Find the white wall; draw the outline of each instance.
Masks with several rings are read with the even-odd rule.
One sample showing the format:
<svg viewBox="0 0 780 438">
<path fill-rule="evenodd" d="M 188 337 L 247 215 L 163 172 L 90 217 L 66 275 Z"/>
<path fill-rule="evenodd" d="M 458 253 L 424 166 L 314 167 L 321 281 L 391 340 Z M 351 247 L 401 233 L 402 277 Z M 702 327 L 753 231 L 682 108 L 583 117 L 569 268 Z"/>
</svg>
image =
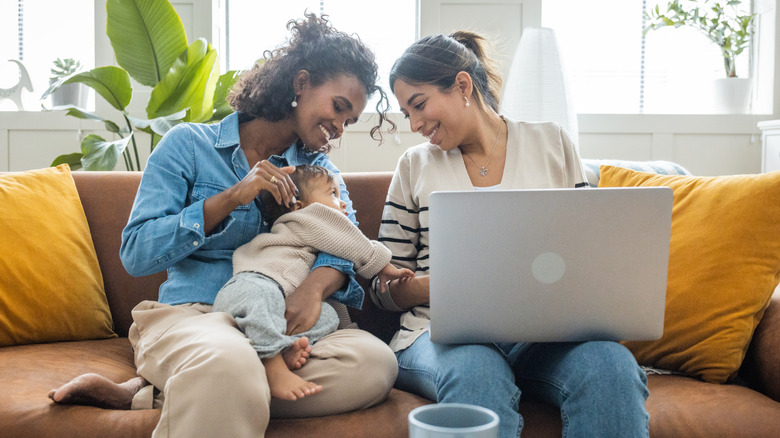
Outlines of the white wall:
<svg viewBox="0 0 780 438">
<path fill-rule="evenodd" d="M 780 59 L 775 48 L 780 47 L 780 34 L 774 24 L 780 22 L 775 0 L 761 0 L 757 2 L 762 14 L 763 29 L 772 26 L 773 34 L 762 33 L 764 40 L 756 55 L 761 59 L 774 58 L 769 62 L 759 63 L 763 77 L 771 77 L 763 87 L 773 90 L 763 106 L 764 115 L 578 115 L 580 151 L 583 157 L 646 160 L 659 159 L 676 161 L 697 175 L 711 175 L 761 172 L 760 133 L 756 125 L 761 120 L 780 119 L 780 73 Z M 420 0 L 420 35 L 448 32 L 462 28 L 475 30 L 494 38 L 505 61 L 514 52 L 522 26 L 539 26 L 542 0 Z M 78 151 L 80 139 L 101 127 L 95 123 L 65 116 L 61 113 L 17 112 L 0 112 L 0 171 L 16 171 L 48 166 L 56 155 Z M 344 171 L 391 171 L 405 149 L 423 141 L 422 135 L 410 132 L 408 122 L 396 114 L 394 118 L 400 127 L 396 135 L 384 133 L 385 141 L 380 147 L 368 136 L 373 123 L 366 114 L 361 122 L 350 128 L 331 155 L 335 163 Z M 223 12 L 223 0 L 173 0 L 185 24 L 189 40 L 202 36 L 220 46 L 224 40 L 222 30 L 210 25 L 212 16 Z M 105 11 L 100 0 L 96 0 L 96 64 L 105 65 L 113 62 L 112 52 L 105 33 Z M 98 99 L 97 112 L 116 119 L 116 112 Z M 141 136 L 138 140 L 144 160 L 148 153 L 148 139 Z M 504 62 L 506 70 L 510 62 Z"/>
<path fill-rule="evenodd" d="M 578 119 L 580 153 L 585 158 L 640 160 L 667 160 L 677 162 L 695 174 L 704 176 L 745 173 L 757 173 L 761 171 L 761 135 L 755 123 L 770 117 L 731 115 L 703 116 L 679 115 L 580 115 Z M 423 136 L 410 132 L 408 122 L 399 118 L 399 129 L 397 135 L 385 134 L 384 143 L 380 146 L 368 136 L 373 123 L 361 122 L 349 131 L 331 154 L 333 161 L 344 171 L 392 171 L 399 157 L 406 148 L 423 142 Z"/>
</svg>

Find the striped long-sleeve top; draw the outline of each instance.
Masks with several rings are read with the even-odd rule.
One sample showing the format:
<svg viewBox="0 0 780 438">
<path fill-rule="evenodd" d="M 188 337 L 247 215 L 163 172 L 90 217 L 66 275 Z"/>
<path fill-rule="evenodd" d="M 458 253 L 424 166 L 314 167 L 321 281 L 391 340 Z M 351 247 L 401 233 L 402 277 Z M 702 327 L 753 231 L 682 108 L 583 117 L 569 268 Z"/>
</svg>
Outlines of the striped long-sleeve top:
<svg viewBox="0 0 780 438">
<path fill-rule="evenodd" d="M 389 188 L 379 233 L 379 240 L 392 251 L 392 263 L 398 267 L 409 268 L 419 276 L 430 275 L 429 266 L 428 202 L 431 192 L 439 190 L 474 190 L 459 147 L 445 152 L 435 145 L 424 143 L 407 150 L 399 160 Z M 579 187 L 587 184 L 580 158 L 572 141 L 558 124 L 545 122 L 535 123 L 513 121 L 505 118 L 507 124 L 508 136 L 505 167 L 499 189 L 553 188 Z M 409 309 L 400 309 L 393 301 L 390 293 L 380 293 L 376 278 L 370 296 L 379 307 L 394 311 L 406 311 L 401 318 L 401 328 L 392 339 L 390 346 L 395 351 L 404 350 L 429 328 L 430 314 L 428 303 Z"/>
</svg>

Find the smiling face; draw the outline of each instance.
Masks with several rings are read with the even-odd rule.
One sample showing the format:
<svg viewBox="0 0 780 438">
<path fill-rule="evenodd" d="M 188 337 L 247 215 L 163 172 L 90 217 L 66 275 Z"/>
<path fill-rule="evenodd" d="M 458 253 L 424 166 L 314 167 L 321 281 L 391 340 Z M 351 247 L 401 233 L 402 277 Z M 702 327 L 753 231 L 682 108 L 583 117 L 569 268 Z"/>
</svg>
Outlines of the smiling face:
<svg viewBox="0 0 780 438">
<path fill-rule="evenodd" d="M 305 193 L 302 194 L 300 201 L 302 208 L 313 203 L 319 203 L 339 211 L 347 216 L 346 203 L 340 197 L 339 185 L 334 177 L 329 180 L 327 176 L 317 176 L 312 179 L 303 185 Z"/>
<path fill-rule="evenodd" d="M 431 143 L 436 145 L 443 150 L 450 150 L 463 143 L 471 123 L 467 113 L 463 96 L 457 87 L 443 92 L 438 86 L 428 84 L 414 85 L 399 79 L 394 84 L 393 90 L 403 114 L 409 119 L 411 130 L 419 133 L 426 137 Z"/>
<path fill-rule="evenodd" d="M 341 137 L 345 127 L 355 123 L 367 104 L 366 88 L 354 75 L 341 74 L 317 87 L 312 86 L 307 72 L 303 71 L 296 76 L 294 85 L 296 90 L 297 104 L 294 113 L 296 124 L 296 134 L 310 150 L 317 151 L 330 141 Z"/>
</svg>

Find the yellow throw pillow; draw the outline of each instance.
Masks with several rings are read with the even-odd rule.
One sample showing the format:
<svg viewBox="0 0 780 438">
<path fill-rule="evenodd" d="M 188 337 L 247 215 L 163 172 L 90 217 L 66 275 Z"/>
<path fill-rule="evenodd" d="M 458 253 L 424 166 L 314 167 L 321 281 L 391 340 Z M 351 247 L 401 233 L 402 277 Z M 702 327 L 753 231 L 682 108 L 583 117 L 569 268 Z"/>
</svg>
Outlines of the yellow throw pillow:
<svg viewBox="0 0 780 438">
<path fill-rule="evenodd" d="M 742 362 L 754 331 L 762 317 L 780 277 L 780 171 L 766 174 L 704 177 L 659 175 L 602 165 L 599 187 L 646 186 L 666 186 L 672 188 L 674 193 L 664 333 L 660 340 L 624 343 L 634 354 L 640 364 L 679 371 L 709 382 L 722 383 L 735 376 Z"/>
<path fill-rule="evenodd" d="M 112 319 L 107 303 L 102 276 L 86 218 L 68 165 L 5 175 L 0 175 L 0 308 L 0 346 L 115 337 Z"/>
</svg>

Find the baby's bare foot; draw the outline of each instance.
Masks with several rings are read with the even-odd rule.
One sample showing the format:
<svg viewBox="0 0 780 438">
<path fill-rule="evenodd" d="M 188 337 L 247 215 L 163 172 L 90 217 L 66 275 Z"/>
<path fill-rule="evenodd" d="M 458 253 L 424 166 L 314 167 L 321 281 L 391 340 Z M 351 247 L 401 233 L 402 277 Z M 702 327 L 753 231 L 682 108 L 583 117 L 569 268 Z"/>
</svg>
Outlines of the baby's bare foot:
<svg viewBox="0 0 780 438">
<path fill-rule="evenodd" d="M 280 399 L 293 401 L 321 392 L 322 387 L 315 383 L 306 381 L 286 369 L 286 373 L 281 373 L 272 379 L 269 375 L 269 384 L 272 397 Z"/>
<path fill-rule="evenodd" d="M 307 337 L 302 337 L 295 340 L 292 346 L 290 347 L 282 353 L 283 358 L 289 370 L 294 370 L 299 369 L 306 363 L 307 359 L 310 355 L 312 349 L 310 345 Z"/>
<path fill-rule="evenodd" d="M 115 383 L 98 374 L 88 373 L 77 377 L 59 388 L 51 390 L 47 396 L 55 402 L 61 404 L 68 404 L 87 405 L 113 409 L 130 409 L 133 397 L 147 382 L 139 376 L 120 384 Z"/>
<path fill-rule="evenodd" d="M 272 397 L 284 400 L 294 401 L 304 397 L 318 393 L 322 390 L 322 386 L 304 380 L 289 370 L 281 355 L 278 355 L 274 357 L 263 361 L 266 369 L 266 373 Z"/>
</svg>

